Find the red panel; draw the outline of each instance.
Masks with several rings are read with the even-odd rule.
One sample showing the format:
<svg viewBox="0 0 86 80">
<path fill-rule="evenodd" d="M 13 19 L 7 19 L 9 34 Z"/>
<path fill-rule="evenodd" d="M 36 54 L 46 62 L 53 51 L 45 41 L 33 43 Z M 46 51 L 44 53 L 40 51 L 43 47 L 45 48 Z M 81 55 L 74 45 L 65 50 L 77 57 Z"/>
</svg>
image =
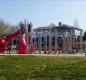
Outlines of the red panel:
<svg viewBox="0 0 86 80">
<path fill-rule="evenodd" d="M 6 43 L 5 38 L 6 40 L 5 35 L 4 37 L 0 38 L 0 53 L 4 53 L 6 48 Z"/>
<path fill-rule="evenodd" d="M 6 43 L 7 42 L 11 40 L 20 34 L 20 29 L 14 33 L 9 35 L 6 39 Z"/>
<path fill-rule="evenodd" d="M 22 34 L 20 42 L 18 48 L 18 53 L 21 54 L 26 54 L 26 34 L 24 34 L 26 33 Z"/>
<path fill-rule="evenodd" d="M 26 34 L 22 34 L 22 35 L 18 48 L 18 53 L 21 54 L 26 54 L 26 53 L 30 54 L 35 52 L 35 46 L 31 38 L 29 37 L 28 41 L 29 39 L 31 42 L 31 49 L 26 50 L 28 49 L 26 49 L 27 45 L 26 40 Z"/>
<path fill-rule="evenodd" d="M 12 34 L 8 36 L 9 37 L 4 36 L 0 38 L 0 52 L 3 53 L 6 51 L 6 47 L 7 43 L 8 42 L 13 38 L 20 34 L 20 28 L 19 30 Z"/>
<path fill-rule="evenodd" d="M 0 38 L 0 52 L 2 53 L 6 51 L 7 43 L 13 38 L 20 34 L 20 28 L 19 30 L 12 34 L 7 37 L 5 37 L 5 36 Z M 27 47 L 26 40 L 26 34 L 24 34 L 26 33 L 22 34 L 20 42 L 18 46 L 18 53 L 21 54 L 26 54 L 26 47 Z M 35 46 L 33 42 L 31 37 L 30 36 L 28 40 L 31 42 L 31 49 L 28 49 L 27 53 L 28 51 L 28 53 L 32 53 L 35 52 Z"/>
</svg>

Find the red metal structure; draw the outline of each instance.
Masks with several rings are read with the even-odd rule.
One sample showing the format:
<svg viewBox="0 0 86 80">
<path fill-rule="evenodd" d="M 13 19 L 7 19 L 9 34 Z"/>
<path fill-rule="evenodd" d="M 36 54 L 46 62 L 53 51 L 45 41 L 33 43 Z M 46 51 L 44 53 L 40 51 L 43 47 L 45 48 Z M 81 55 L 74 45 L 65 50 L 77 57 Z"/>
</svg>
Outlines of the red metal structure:
<svg viewBox="0 0 86 80">
<path fill-rule="evenodd" d="M 31 38 L 30 40 L 31 40 L 31 48 L 27 50 L 26 47 L 27 47 L 26 38 L 26 33 L 25 33 L 23 34 L 22 35 L 20 41 L 18 45 L 18 53 L 20 54 L 33 53 L 35 51 L 35 47 L 33 42 Z M 9 36 L 6 37 L 6 36 L 1 37 L 0 40 L 0 53 L 5 53 L 3 52 L 7 51 L 7 46 L 8 42 L 17 36 L 20 35 L 20 31 L 21 33 L 20 29 L 18 30 L 14 33 L 9 35 Z M 28 37 L 30 38 L 32 37 Z"/>
<path fill-rule="evenodd" d="M 27 53 L 30 54 L 35 52 L 35 45 L 32 40 L 30 36 L 29 37 L 28 41 L 30 41 L 31 42 L 31 47 L 30 48 L 28 48 L 28 50 L 27 50 L 27 46 L 28 46 L 26 42 L 26 33 L 22 34 L 21 39 L 18 47 L 18 52 L 19 54 L 23 53 L 23 54 L 26 54 Z M 31 40 L 31 41 L 30 40 Z"/>
</svg>

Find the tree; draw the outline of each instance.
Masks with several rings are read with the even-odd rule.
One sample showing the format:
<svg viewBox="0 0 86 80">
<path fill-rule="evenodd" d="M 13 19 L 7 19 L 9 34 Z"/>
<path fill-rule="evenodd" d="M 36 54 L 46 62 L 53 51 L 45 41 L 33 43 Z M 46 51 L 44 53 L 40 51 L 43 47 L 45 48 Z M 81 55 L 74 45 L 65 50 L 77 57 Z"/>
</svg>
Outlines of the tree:
<svg viewBox="0 0 86 80">
<path fill-rule="evenodd" d="M 14 31 L 15 33 L 15 31 L 18 27 L 13 25 L 13 26 L 8 23 L 7 23 L 2 19 L 0 19 L 0 36 L 12 34 Z"/>
<path fill-rule="evenodd" d="M 49 24 L 50 27 L 55 26 L 56 26 L 53 22 Z"/>
<path fill-rule="evenodd" d="M 18 27 L 13 25 L 14 26 L 10 26 L 10 30 L 9 30 L 11 35 L 13 33 L 14 33 Z"/>
<path fill-rule="evenodd" d="M 77 19 L 74 19 L 74 21 L 73 26 L 78 28 L 79 27 L 79 23 Z"/>
<path fill-rule="evenodd" d="M 0 19 L 0 36 L 8 33 L 9 31 L 9 24 L 7 24 L 3 21 L 5 20 Z"/>
</svg>

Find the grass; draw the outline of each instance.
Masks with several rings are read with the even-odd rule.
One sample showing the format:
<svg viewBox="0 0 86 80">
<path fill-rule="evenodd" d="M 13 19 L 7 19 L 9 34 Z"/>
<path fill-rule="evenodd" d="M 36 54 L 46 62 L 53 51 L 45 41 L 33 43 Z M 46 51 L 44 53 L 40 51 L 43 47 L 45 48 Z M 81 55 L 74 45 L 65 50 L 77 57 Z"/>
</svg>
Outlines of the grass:
<svg viewBox="0 0 86 80">
<path fill-rule="evenodd" d="M 42 56 L 0 56 L 0 80 L 86 80 L 86 57 L 54 57 L 44 56 L 46 57 Z"/>
</svg>

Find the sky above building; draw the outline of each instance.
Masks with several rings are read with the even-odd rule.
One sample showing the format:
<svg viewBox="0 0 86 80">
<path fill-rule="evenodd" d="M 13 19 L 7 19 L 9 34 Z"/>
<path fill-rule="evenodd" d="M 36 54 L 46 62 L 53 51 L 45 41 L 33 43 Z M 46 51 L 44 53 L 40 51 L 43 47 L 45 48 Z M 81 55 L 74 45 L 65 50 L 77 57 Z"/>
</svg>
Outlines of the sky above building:
<svg viewBox="0 0 86 80">
<path fill-rule="evenodd" d="M 54 23 L 57 25 L 58 25 L 58 22 L 62 22 L 63 24 L 67 24 L 72 26 L 74 24 L 74 20 L 77 19 L 80 29 L 81 28 L 85 30 L 86 30 L 85 26 L 86 28 L 86 1 L 84 0 L 0 0 L 0 18 L 9 23 L 13 25 L 15 25 L 19 23 L 19 22 L 24 20 L 27 19 L 27 20 L 32 22 L 33 24 L 33 28 L 35 28 L 41 26 L 46 26 L 53 22 Z"/>
</svg>

